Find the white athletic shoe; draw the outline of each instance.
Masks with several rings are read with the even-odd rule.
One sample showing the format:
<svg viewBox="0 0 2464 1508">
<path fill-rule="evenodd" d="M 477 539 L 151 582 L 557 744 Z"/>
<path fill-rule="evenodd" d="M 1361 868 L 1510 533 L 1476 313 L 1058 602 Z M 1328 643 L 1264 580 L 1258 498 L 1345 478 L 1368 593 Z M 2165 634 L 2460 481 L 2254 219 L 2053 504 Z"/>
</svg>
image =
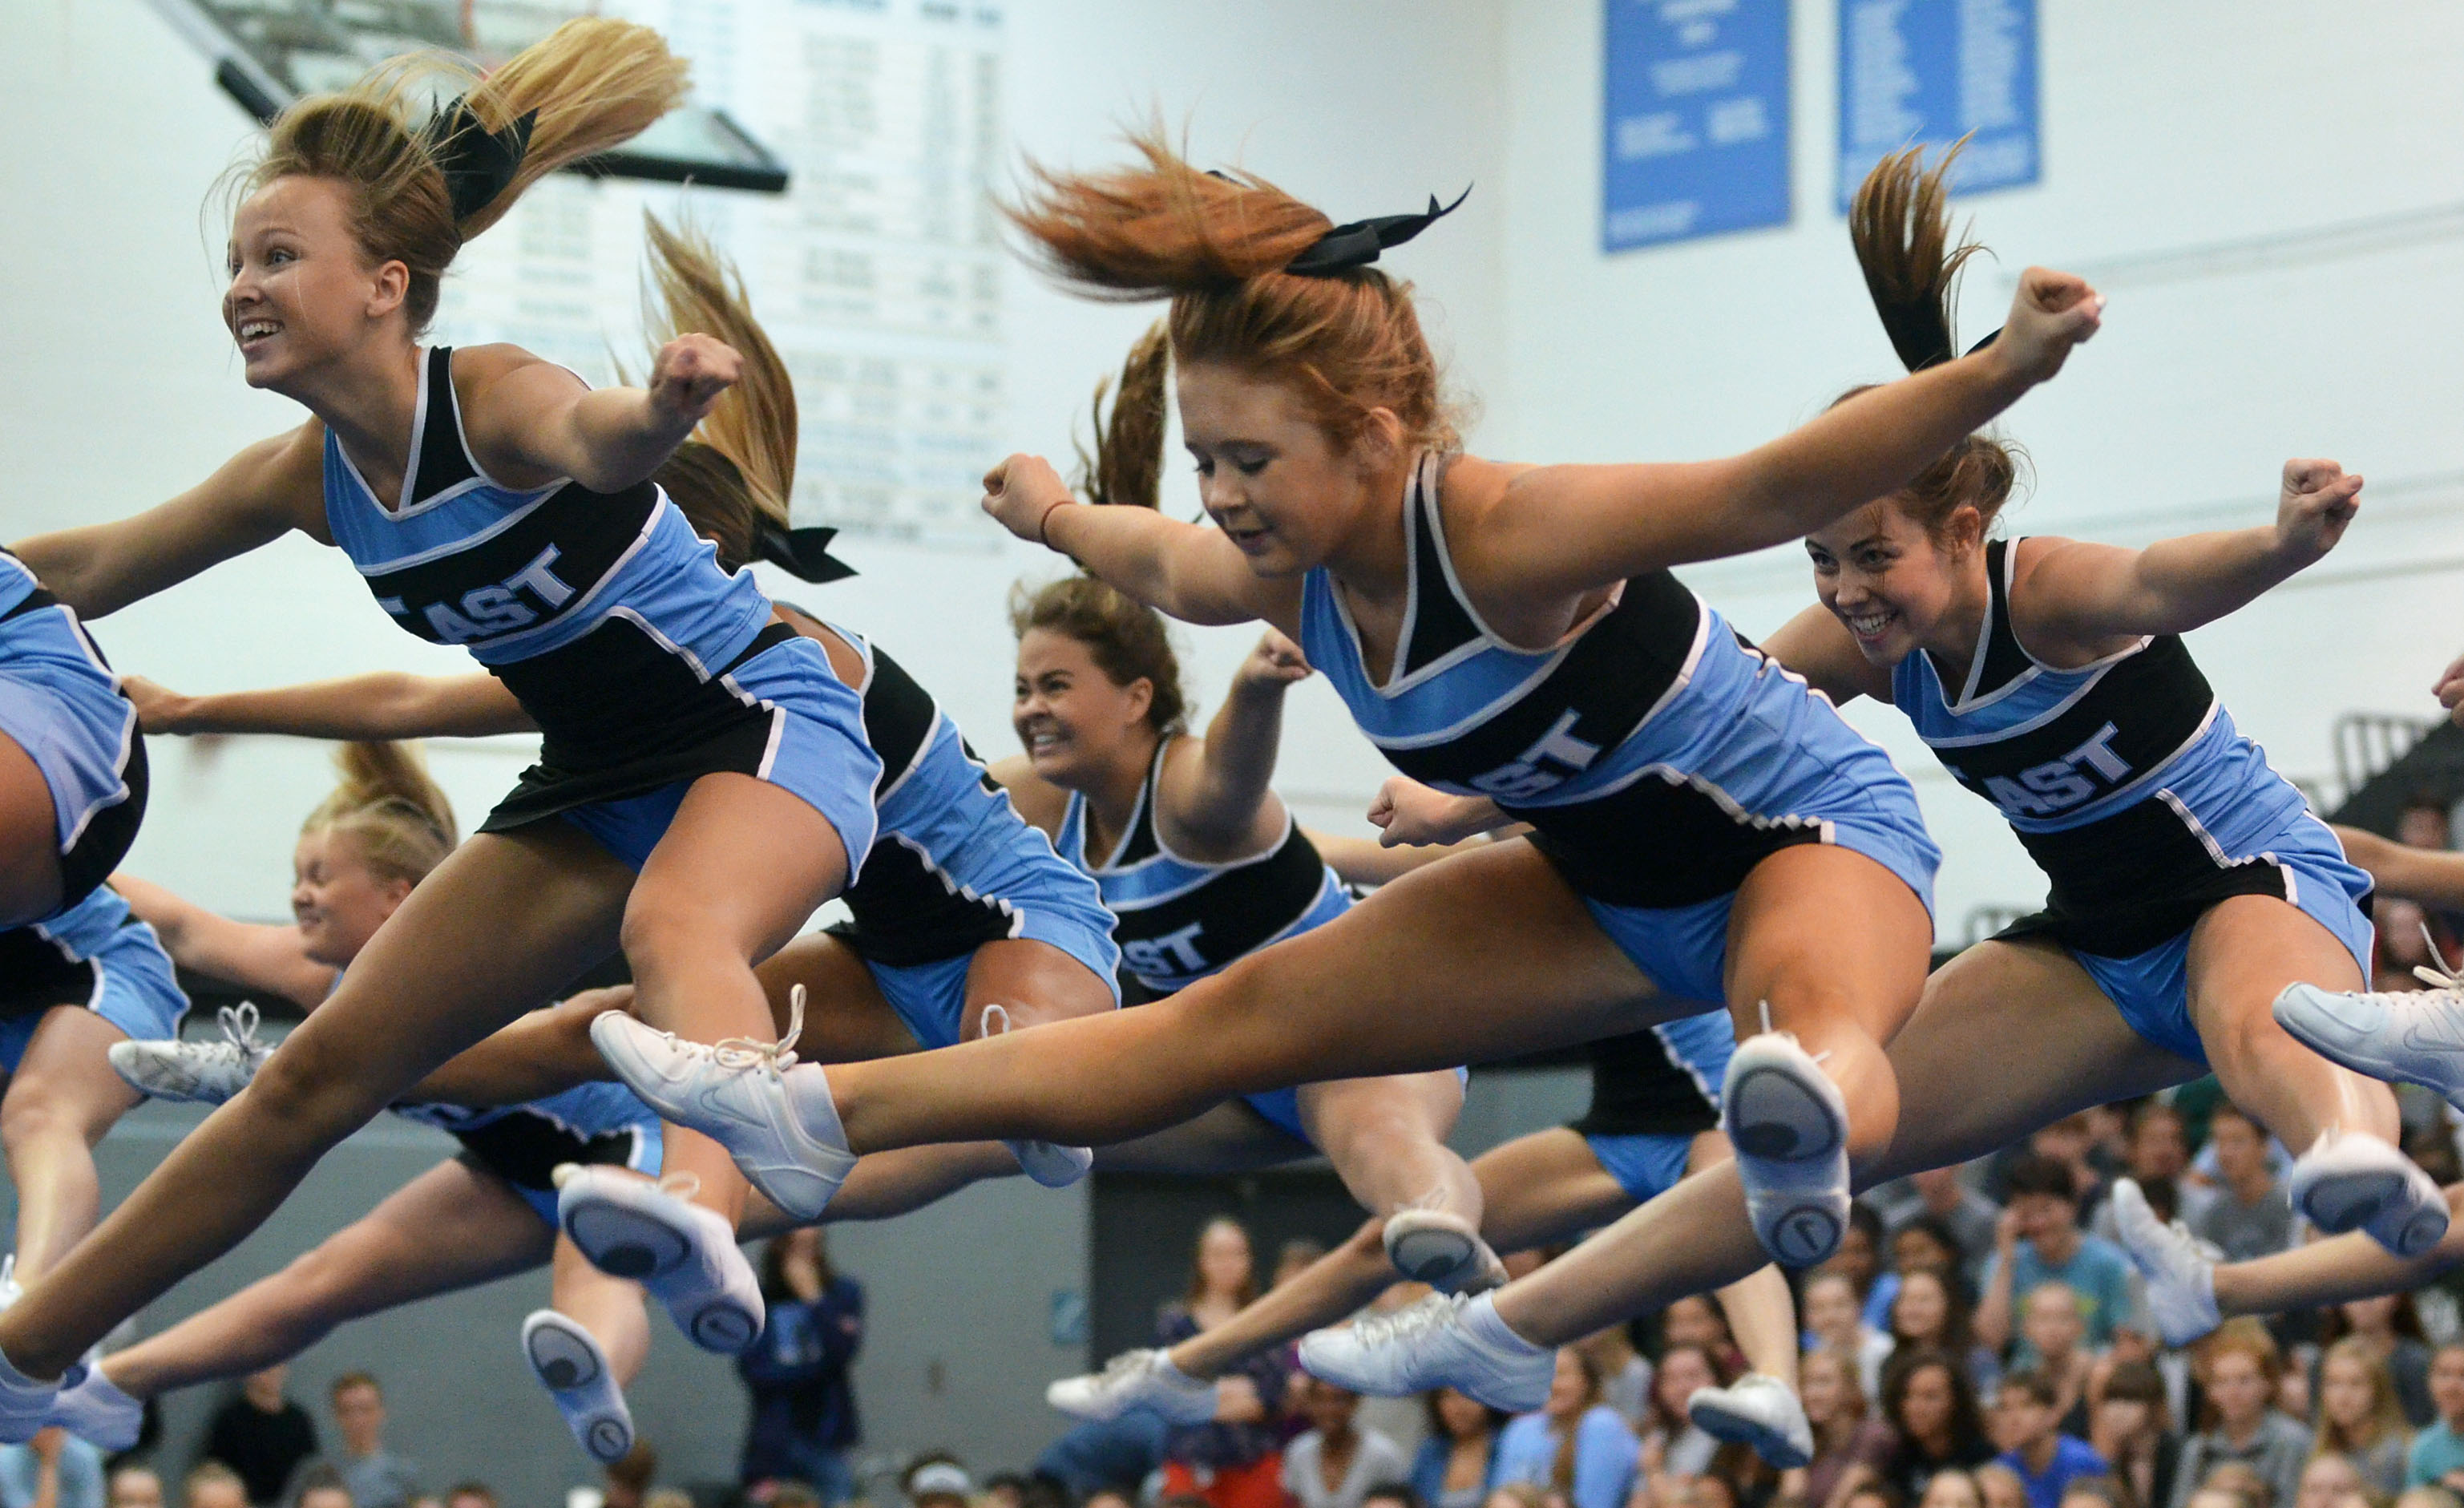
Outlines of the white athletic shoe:
<svg viewBox="0 0 2464 1508">
<path fill-rule="evenodd" d="M 1483 1403 L 1514 1413 L 1532 1412 L 1545 1404 L 1555 1371 L 1554 1350 L 1531 1345 L 1508 1330 L 1495 1313 L 1492 1297 L 1436 1295 L 1391 1314 L 1364 1316 L 1349 1325 L 1311 1332 L 1300 1342 L 1299 1361 L 1309 1373 L 1353 1391 L 1375 1396 L 1400 1397 L 1441 1386 L 1452 1386 Z"/>
<path fill-rule="evenodd" d="M 1110 1422 L 1132 1410 L 1144 1409 L 1175 1425 L 1203 1425 L 1216 1420 L 1218 1392 L 1213 1383 L 1190 1378 L 1171 1363 L 1167 1349 L 1133 1349 L 1113 1358 L 1101 1372 L 1059 1380 L 1047 1386 L 1046 1403 L 1057 1410 L 1083 1421 Z"/>
<path fill-rule="evenodd" d="M 142 1430 L 144 1405 L 112 1384 L 99 1366 L 88 1365 L 75 1382 L 64 1381 L 44 1422 L 46 1426 L 56 1425 L 107 1453 L 132 1449 Z"/>
<path fill-rule="evenodd" d="M 627 1404 L 598 1342 L 582 1325 L 554 1309 L 541 1309 L 527 1317 L 521 1330 L 522 1350 L 531 1369 L 548 1390 L 578 1444 L 596 1460 L 611 1465 L 631 1451 L 636 1434 Z"/>
<path fill-rule="evenodd" d="M 2413 972 L 2433 988 L 2416 991 L 2337 991 L 2299 982 L 2287 987 L 2274 1003 L 2274 1017 L 2286 1031 L 2332 1061 L 2383 1081 L 2421 1084 L 2464 1108 L 2464 981 L 2437 967 L 2417 965 Z M 2431 955 L 2444 962 L 2431 939 Z"/>
<path fill-rule="evenodd" d="M 791 1024 L 787 1035 L 771 1044 L 735 1037 L 711 1045 L 679 1040 L 619 1010 L 601 1013 L 589 1026 L 593 1042 L 619 1077 L 667 1120 L 708 1135 L 724 1145 L 747 1179 L 776 1206 L 801 1222 L 816 1221 L 853 1165 L 823 1072 L 810 1064 L 790 1076 L 797 1063 L 791 1046 L 801 1033 L 805 991 L 799 985 L 791 995 Z"/>
<path fill-rule="evenodd" d="M 740 1354 L 758 1340 L 767 1316 L 758 1279 L 725 1218 L 684 1198 L 694 1186 L 690 1173 L 652 1182 L 613 1167 L 566 1164 L 555 1168 L 560 1226 L 593 1265 L 607 1274 L 639 1281 L 665 1306 L 677 1325 L 698 1347 L 723 1354 Z"/>
<path fill-rule="evenodd" d="M 249 1084 L 274 1048 L 257 1040 L 258 1008 L 251 1001 L 221 1009 L 218 1017 L 224 1039 L 218 1042 L 159 1041 L 124 1041 L 112 1044 L 107 1053 L 111 1066 L 128 1085 L 156 1099 L 220 1104 L 234 1097 Z"/>
<path fill-rule="evenodd" d="M 1390 1263 L 1402 1275 L 1444 1294 L 1477 1295 L 1502 1285 L 1507 1278 L 1502 1263 L 1469 1220 L 1440 1209 L 1416 1209 L 1398 1211 L 1383 1227 L 1383 1242 Z"/>
<path fill-rule="evenodd" d="M 2144 1280 L 2150 1312 L 2167 1346 L 2184 1346 L 2210 1333 L 2222 1322 L 2213 1292 L 2213 1272 L 2223 1255 L 2216 1248 L 2193 1236 L 2182 1222 L 2161 1223 L 2134 1179 L 2117 1179 L 2111 1193 L 2117 1235 Z"/>
<path fill-rule="evenodd" d="M 1764 1249 L 1781 1264 L 1798 1269 L 1817 1265 L 1835 1253 L 1848 1226 L 1850 1200 L 1846 1106 L 1838 1089 L 1792 1034 L 1767 1031 L 1741 1042 L 1730 1060 L 1722 1093 L 1722 1126 L 1732 1145 L 1753 1229 Z"/>
<path fill-rule="evenodd" d="M 0 1354 L 0 1444 L 23 1444 L 50 1423 L 53 1406 L 64 1381 L 75 1381 L 73 1377 L 52 1382 L 38 1382 L 25 1375 L 4 1356 Z"/>
<path fill-rule="evenodd" d="M 1092 1169 L 1092 1148 L 1061 1144 L 1033 1139 L 1003 1140 L 1024 1173 L 1039 1186 L 1055 1189 L 1068 1187 L 1083 1179 Z M 981 1015 L 982 1034 L 987 1037 L 1007 1032 L 1012 1026 L 1006 1008 L 997 1003 L 988 1005 Z"/>
<path fill-rule="evenodd" d="M 1688 1396 L 1687 1408 L 1692 1423 L 1719 1440 L 1747 1444 L 1774 1468 L 1789 1470 L 1809 1465 L 1815 1454 L 1810 1424 L 1796 1392 L 1782 1381 L 1765 1374 L 1748 1373 L 1727 1387 L 1701 1387 Z"/>
<path fill-rule="evenodd" d="M 2403 1258 L 2418 1255 L 2438 1243 L 2449 1227 L 2449 1207 L 2436 1185 L 2424 1170 L 2387 1142 L 2365 1133 L 2343 1132 L 2331 1127 L 2294 1164 L 2287 1186 L 2294 1209 L 2314 1226 L 2332 1234 L 2361 1229 L 2389 1252 Z"/>
</svg>

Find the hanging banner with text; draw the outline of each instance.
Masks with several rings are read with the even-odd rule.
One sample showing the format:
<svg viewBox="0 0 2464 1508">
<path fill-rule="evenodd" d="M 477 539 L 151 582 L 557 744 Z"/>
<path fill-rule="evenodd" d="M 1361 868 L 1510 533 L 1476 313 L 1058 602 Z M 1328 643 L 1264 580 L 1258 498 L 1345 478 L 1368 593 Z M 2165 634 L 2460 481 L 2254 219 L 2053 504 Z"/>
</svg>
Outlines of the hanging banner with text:
<svg viewBox="0 0 2464 1508">
<path fill-rule="evenodd" d="M 1610 252 L 1787 222 L 1790 214 L 1789 0 L 1605 0 L 1601 247 Z"/>
<path fill-rule="evenodd" d="M 1839 210 L 1844 213 L 1857 187 L 1881 157 L 1916 143 L 1946 144 L 1974 133 L 1952 174 L 1953 188 L 1968 192 L 2036 183 L 2041 173 L 2036 0 L 1841 0 L 1838 26 L 1839 163 L 1837 189 Z"/>
</svg>

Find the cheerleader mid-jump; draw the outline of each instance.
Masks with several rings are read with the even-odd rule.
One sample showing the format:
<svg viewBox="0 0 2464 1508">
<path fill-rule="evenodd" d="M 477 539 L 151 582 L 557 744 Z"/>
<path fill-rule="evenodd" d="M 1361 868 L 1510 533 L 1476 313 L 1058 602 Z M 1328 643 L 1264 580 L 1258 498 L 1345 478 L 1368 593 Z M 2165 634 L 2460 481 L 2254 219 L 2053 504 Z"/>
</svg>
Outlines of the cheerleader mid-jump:
<svg viewBox="0 0 2464 1508">
<path fill-rule="evenodd" d="M 1953 1164 L 1987 1153 L 2075 1111 L 2214 1073 L 2301 1156 L 2292 1180 L 2296 1204 L 2323 1230 L 2365 1231 L 2389 1253 L 2428 1251 L 2448 1228 L 2447 1206 L 2428 1178 L 2391 1144 L 2396 1108 L 2384 1087 L 2321 1059 L 2275 1027 L 2267 1004 L 2289 979 L 2355 979 L 2370 941 L 2359 902 L 2370 886 L 2297 792 L 2235 729 L 2175 635 L 2232 611 L 2325 554 L 2350 520 L 2361 481 L 2326 462 L 2292 464 L 2275 525 L 2167 541 L 2142 551 L 2055 540 L 1989 543 L 1985 533 L 2013 482 L 2011 458 L 1991 437 L 1971 434 L 1916 479 L 1807 538 L 1821 601 L 1770 638 L 1766 652 L 1837 701 L 1864 694 L 1899 706 L 1963 783 L 2000 806 L 2053 884 L 2049 909 L 1938 970 L 1888 1052 L 1901 1092 L 1900 1135 L 1860 1183 Z M 1450 1384 L 1479 1392 L 1549 1372 L 1552 1346 L 1749 1270 L 1759 1253 L 1704 1224 L 1737 1196 L 1734 1177 L 1720 1167 L 1493 1298 L 1475 1321 L 1435 1312 L 1309 1338 L 1301 1358 L 1312 1371 L 1377 1391 Z M 1942 166 L 1923 174 L 1913 151 L 1882 163 L 1859 191 L 1851 222 L 1876 301 L 1911 369 L 1949 361 L 1948 285 L 1966 251 L 1950 244 Z M 1411 802 L 1410 832 L 1443 840 L 1486 819 L 1476 804 L 1429 793 Z"/>
<path fill-rule="evenodd" d="M 647 29 L 583 19 L 517 55 L 423 126 L 425 92 L 397 69 L 292 106 L 275 122 L 233 220 L 223 310 L 251 385 L 290 395 L 313 414 L 299 429 L 247 448 L 201 486 L 140 517 L 28 541 L 18 552 L 66 604 L 89 615 L 109 612 L 294 529 L 344 549 L 394 620 L 423 638 L 466 646 L 514 691 L 545 733 L 542 763 L 374 936 L 334 996 L 275 1053 L 250 1092 L 211 1115 L 81 1247 L 0 1318 L 0 1437 L 24 1438 L 37 1426 L 60 1373 L 112 1326 L 253 1230 L 319 1157 L 438 1062 L 547 997 L 621 944 L 651 1021 L 697 1038 L 769 1037 L 771 1016 L 751 966 L 843 888 L 871 845 L 878 760 L 864 737 L 861 700 L 816 644 L 781 626 L 750 575 L 729 575 L 649 479 L 737 375 L 736 352 L 691 334 L 663 348 L 646 388 L 589 389 L 569 372 L 509 345 L 455 352 L 419 345 L 453 255 L 545 172 L 634 136 L 683 96 L 685 69 Z M 696 1219 L 706 1244 L 732 1243 L 738 1183 L 708 1145 L 679 1135 L 666 1148 L 670 1171 L 710 1170 Z M 703 1344 L 740 1348 L 759 1333 L 758 1308 L 717 1291 L 694 1322 Z"/>
<path fill-rule="evenodd" d="M 987 507 L 1016 534 L 1073 554 L 1099 579 L 1191 622 L 1267 621 L 1292 637 L 1399 766 L 1468 792 L 1493 791 L 1538 832 L 1409 874 L 1321 928 L 1258 952 L 1151 1007 L 905 1059 L 780 1072 L 677 1051 L 611 1016 L 612 1065 L 665 1113 L 727 1141 L 749 1172 L 796 1154 L 780 1122 L 833 1150 L 804 1165 L 839 1177 L 858 1151 L 1012 1134 L 1109 1142 L 1172 1123 L 1229 1096 L 1318 1079 L 1425 1070 L 1630 1030 L 1725 999 L 1755 1038 L 1732 1059 L 1723 1114 L 1753 1197 L 1721 1220 L 1794 1262 L 1827 1256 L 1844 1224 L 1849 1168 L 1890 1142 L 1898 1098 L 1881 1051 L 1921 990 L 1931 934 L 1927 903 L 1935 858 L 1905 781 L 1817 698 L 1752 655 L 1664 567 L 1776 543 L 1894 489 L 2057 367 L 2097 326 L 2098 299 L 2079 279 L 2030 271 L 1995 348 L 1856 398 L 1783 439 L 1732 460 L 1687 465 L 1515 469 L 1456 454 L 1409 295 L 1365 263 L 1433 214 L 1343 228 L 1265 184 L 1207 176 L 1148 140 L 1143 166 L 1091 178 L 1053 178 L 1017 219 L 1068 279 L 1109 297 L 1167 298 L 1184 429 L 1217 530 L 1076 501 L 1040 459 L 1014 456 L 988 478 Z M 740 1114 L 715 1105 L 750 1089 L 762 1108 Z"/>
</svg>

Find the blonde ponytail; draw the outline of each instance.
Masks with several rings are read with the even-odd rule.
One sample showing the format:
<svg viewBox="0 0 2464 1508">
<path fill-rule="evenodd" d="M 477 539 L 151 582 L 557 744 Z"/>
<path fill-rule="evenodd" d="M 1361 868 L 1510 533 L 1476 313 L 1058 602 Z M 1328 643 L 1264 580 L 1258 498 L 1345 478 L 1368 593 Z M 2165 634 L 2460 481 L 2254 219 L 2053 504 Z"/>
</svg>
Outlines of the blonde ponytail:
<svg viewBox="0 0 2464 1508">
<path fill-rule="evenodd" d="M 373 262 L 401 260 L 410 273 L 404 305 L 413 336 L 424 332 L 435 314 L 444 274 L 464 242 L 497 222 L 524 189 L 548 172 L 624 143 L 683 100 L 688 71 L 654 32 L 627 22 L 591 18 L 569 21 L 483 78 L 456 58 L 422 53 L 384 64 L 342 92 L 304 97 L 270 125 L 263 154 L 241 180 L 244 192 L 254 192 L 284 177 L 335 179 L 351 189 L 350 223 L 363 255 Z M 462 91 L 461 106 L 479 129 L 523 142 L 510 174 L 494 194 L 459 212 L 429 131 L 429 107 L 439 86 Z"/>
<path fill-rule="evenodd" d="M 303 823 L 302 832 L 344 832 L 359 844 L 362 859 L 378 877 L 416 884 L 443 861 L 459 842 L 456 823 L 449 799 L 429 774 L 414 745 L 389 742 L 358 742 L 344 744 L 335 756 L 341 783 Z"/>
</svg>

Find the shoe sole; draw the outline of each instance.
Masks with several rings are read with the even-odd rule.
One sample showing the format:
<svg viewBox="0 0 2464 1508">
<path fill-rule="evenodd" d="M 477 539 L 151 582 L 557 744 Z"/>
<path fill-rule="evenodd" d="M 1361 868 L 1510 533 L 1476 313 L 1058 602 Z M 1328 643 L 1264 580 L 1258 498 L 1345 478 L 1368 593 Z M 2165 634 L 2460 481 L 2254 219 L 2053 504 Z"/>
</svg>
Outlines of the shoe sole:
<svg viewBox="0 0 2464 1508">
<path fill-rule="evenodd" d="M 1834 1156 L 1844 1142 L 1846 1130 L 1825 1098 L 1810 1090 L 1789 1067 L 1752 1067 L 1741 1074 L 1726 1098 L 1731 1109 L 1727 1135 L 1739 1155 L 1772 1162 L 1800 1163 Z"/>
<path fill-rule="evenodd" d="M 695 1255 L 691 1240 L 666 1223 L 622 1206 L 592 1204 L 573 1211 L 564 1222 L 566 1232 L 594 1267 L 608 1275 L 650 1283 L 675 1273 Z"/>
<path fill-rule="evenodd" d="M 1716 1439 L 1746 1445 L 1766 1462 L 1783 1471 L 1809 1465 L 1812 1458 L 1781 1432 L 1771 1430 L 1751 1416 L 1729 1412 L 1712 1405 L 1688 1405 L 1688 1416 L 1692 1423 Z"/>
<path fill-rule="evenodd" d="M 1460 1231 L 1435 1228 L 1423 1228 L 1404 1232 L 1387 1247 L 1390 1262 L 1398 1272 L 1415 1280 L 1439 1288 L 1443 1280 L 1457 1275 L 1476 1259 L 1477 1239 Z"/>
<path fill-rule="evenodd" d="M 712 1294 L 702 1306 L 685 1315 L 670 1304 L 671 1313 L 697 1347 L 719 1354 L 738 1355 L 751 1346 L 760 1334 L 761 1324 L 724 1294 Z"/>
<path fill-rule="evenodd" d="M 595 1345 L 581 1339 L 578 1326 L 554 1321 L 528 1326 L 523 1339 L 526 1358 L 539 1381 L 552 1392 L 567 1392 L 594 1385 L 604 1373 L 604 1367 Z"/>
</svg>

